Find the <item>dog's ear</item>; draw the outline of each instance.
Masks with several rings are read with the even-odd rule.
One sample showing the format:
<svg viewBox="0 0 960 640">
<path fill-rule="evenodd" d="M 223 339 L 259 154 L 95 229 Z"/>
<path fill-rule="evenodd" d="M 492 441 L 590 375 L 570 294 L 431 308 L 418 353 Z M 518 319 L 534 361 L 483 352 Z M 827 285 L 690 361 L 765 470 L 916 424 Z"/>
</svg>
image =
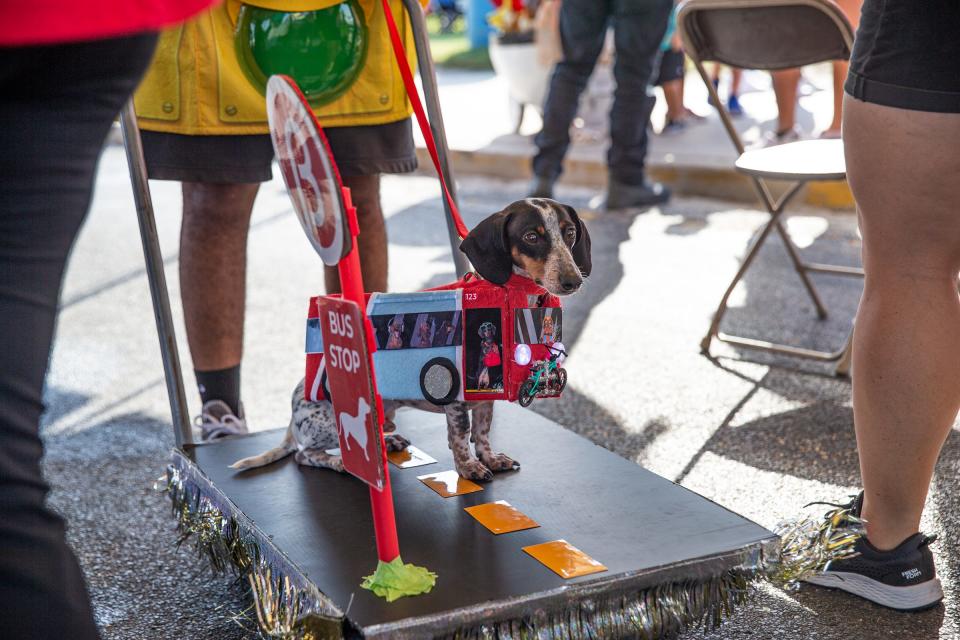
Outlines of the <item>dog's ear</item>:
<svg viewBox="0 0 960 640">
<path fill-rule="evenodd" d="M 566 209 L 574 223 L 577 231 L 577 236 L 574 245 L 571 250 L 572 255 L 583 276 L 589 276 L 592 270 L 591 249 L 591 240 L 586 226 L 582 221 L 573 207 L 565 205 Z"/>
<path fill-rule="evenodd" d="M 501 211 L 486 218 L 473 228 L 460 244 L 460 249 L 468 258 L 478 273 L 485 279 L 495 284 L 500 285 L 505 284 L 512 274 L 513 262 L 506 237 L 506 227 L 511 214 L 506 211 Z"/>
</svg>

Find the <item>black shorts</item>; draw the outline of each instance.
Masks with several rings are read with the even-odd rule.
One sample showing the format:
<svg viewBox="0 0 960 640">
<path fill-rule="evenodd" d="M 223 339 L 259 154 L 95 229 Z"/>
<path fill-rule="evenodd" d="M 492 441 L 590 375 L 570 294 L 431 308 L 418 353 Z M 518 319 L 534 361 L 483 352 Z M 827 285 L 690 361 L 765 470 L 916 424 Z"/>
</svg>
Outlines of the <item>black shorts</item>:
<svg viewBox="0 0 960 640">
<path fill-rule="evenodd" d="M 955 0 L 866 0 L 862 8 L 861 20 L 851 58 L 849 71 L 844 91 L 856 99 L 885 106 L 931 112 L 960 113 L 960 4 Z"/>
<path fill-rule="evenodd" d="M 670 49 L 662 52 L 660 63 L 658 76 L 653 84 L 661 87 L 664 83 L 674 81 L 683 78 L 684 74 L 685 54 L 680 50 L 676 50 Z"/>
<path fill-rule="evenodd" d="M 141 131 L 148 174 L 151 179 L 189 182 L 224 183 L 253 183 L 269 181 L 272 177 L 273 148 L 269 135 L 186 135 L 146 131 Z M 340 127 L 331 127 L 324 130 L 340 172 L 345 177 L 386 173 L 402 173 L 414 171 L 417 165 L 410 118 L 397 122 L 379 125 Z"/>
</svg>

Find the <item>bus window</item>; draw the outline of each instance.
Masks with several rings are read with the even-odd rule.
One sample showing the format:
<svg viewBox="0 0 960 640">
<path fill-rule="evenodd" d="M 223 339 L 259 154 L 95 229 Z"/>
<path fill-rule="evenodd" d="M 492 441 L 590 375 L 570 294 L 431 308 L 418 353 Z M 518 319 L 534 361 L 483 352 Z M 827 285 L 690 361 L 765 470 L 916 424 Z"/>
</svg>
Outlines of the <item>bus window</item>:
<svg viewBox="0 0 960 640">
<path fill-rule="evenodd" d="M 417 349 L 435 347 L 458 346 L 462 343 L 460 327 L 461 311 L 434 311 L 421 313 L 404 313 L 373 315 L 370 319 L 373 326 L 378 350 Z"/>
</svg>

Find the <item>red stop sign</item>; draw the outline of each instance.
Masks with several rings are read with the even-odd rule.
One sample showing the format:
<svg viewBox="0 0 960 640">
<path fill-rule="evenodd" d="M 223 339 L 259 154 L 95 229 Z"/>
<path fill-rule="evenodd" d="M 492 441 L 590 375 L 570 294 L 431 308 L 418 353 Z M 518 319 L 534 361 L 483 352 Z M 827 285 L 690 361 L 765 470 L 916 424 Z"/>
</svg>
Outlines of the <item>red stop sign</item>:
<svg viewBox="0 0 960 640">
<path fill-rule="evenodd" d="M 328 385 L 337 422 L 341 453 L 345 468 L 352 474 L 378 490 L 382 490 L 384 485 L 384 469 L 382 444 L 366 344 L 366 336 L 360 307 L 352 301 L 321 296 L 318 304 Z"/>
<path fill-rule="evenodd" d="M 345 207 L 342 198 L 342 185 L 323 132 L 305 99 L 293 81 L 286 76 L 276 75 L 268 80 L 266 105 L 271 137 L 279 166 L 297 216 L 309 240 L 326 265 L 335 266 L 350 250 L 351 242 L 344 216 Z"/>
</svg>

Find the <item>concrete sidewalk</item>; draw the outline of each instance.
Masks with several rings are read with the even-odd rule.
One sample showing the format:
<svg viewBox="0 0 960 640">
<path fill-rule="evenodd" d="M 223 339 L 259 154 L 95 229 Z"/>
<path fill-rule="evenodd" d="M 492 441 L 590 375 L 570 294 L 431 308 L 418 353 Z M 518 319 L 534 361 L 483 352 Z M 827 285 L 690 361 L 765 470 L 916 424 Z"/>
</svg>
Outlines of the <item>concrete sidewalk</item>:
<svg viewBox="0 0 960 640">
<path fill-rule="evenodd" d="M 440 97 L 455 174 L 493 177 L 507 179 L 529 178 L 531 158 L 535 152 L 533 137 L 539 130 L 542 122 L 536 109 L 528 106 L 519 134 L 513 132 L 516 116 L 512 111 L 506 81 L 492 72 L 459 71 L 439 69 Z M 677 195 L 714 197 L 745 202 L 757 202 L 750 182 L 732 168 L 737 154 L 716 112 L 707 102 L 707 92 L 697 73 L 689 72 L 686 81 L 686 107 L 707 117 L 678 134 L 669 136 L 652 135 L 648 161 L 651 177 L 669 184 Z M 606 132 L 598 128 L 597 115 L 602 119 L 609 101 L 601 100 L 600 113 L 593 113 L 593 121 L 575 132 L 562 180 L 565 184 L 585 186 L 601 191 L 606 183 Z M 746 113 L 735 121 L 746 145 L 761 143 L 765 132 L 775 129 L 777 112 L 768 73 L 748 70 L 744 75 L 740 98 Z M 815 137 L 828 126 L 832 116 L 832 76 L 829 64 L 805 68 L 797 119 L 806 137 Z M 812 205 L 840 209 L 853 208 L 853 201 L 845 182 L 809 184 L 800 200 Z M 666 106 L 658 88 L 658 102 L 652 119 L 657 132 L 662 127 Z M 418 151 L 422 171 L 432 172 L 432 165 L 418 133 Z M 720 95 L 726 97 L 727 76 L 725 72 Z"/>
</svg>

